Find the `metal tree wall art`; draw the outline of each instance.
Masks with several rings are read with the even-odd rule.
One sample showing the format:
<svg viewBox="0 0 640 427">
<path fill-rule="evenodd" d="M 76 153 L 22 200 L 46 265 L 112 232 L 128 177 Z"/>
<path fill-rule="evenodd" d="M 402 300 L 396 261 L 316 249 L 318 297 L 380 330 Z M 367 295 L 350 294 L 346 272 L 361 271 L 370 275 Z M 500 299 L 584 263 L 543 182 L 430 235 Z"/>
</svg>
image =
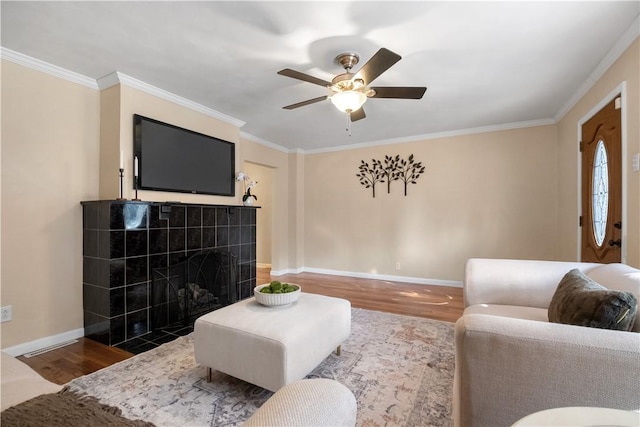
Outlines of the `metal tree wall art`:
<svg viewBox="0 0 640 427">
<path fill-rule="evenodd" d="M 373 196 L 375 199 L 375 187 L 376 183 L 380 182 L 384 182 L 385 172 L 380 161 L 378 160 L 372 159 L 372 164 L 371 166 L 362 159 L 359 168 L 360 172 L 356 175 L 359 179 L 361 184 L 365 186 L 365 188 L 372 188 Z"/>
<path fill-rule="evenodd" d="M 356 175 L 359 179 L 361 184 L 367 188 L 372 188 L 373 197 L 375 198 L 375 186 L 378 182 L 382 183 L 386 182 L 388 192 L 390 194 L 391 182 L 398 180 L 404 182 L 404 195 L 407 196 L 407 188 L 408 184 L 416 184 L 417 179 L 425 172 L 425 168 L 421 162 L 416 162 L 412 153 L 407 159 L 400 159 L 399 154 L 394 157 L 385 155 L 384 161 L 372 159 L 371 165 L 363 160 L 359 166 L 359 171 Z"/>
<path fill-rule="evenodd" d="M 394 157 L 385 155 L 384 164 L 384 173 L 387 184 L 388 195 L 390 191 L 391 182 L 399 179 L 399 175 L 396 172 L 400 159 L 399 154 Z"/>
<path fill-rule="evenodd" d="M 425 172 L 425 167 L 419 162 L 415 162 L 413 154 L 408 157 L 408 160 L 402 159 L 398 165 L 395 172 L 398 179 L 404 182 L 404 195 L 407 196 L 407 186 L 409 183 L 414 184 L 421 174 Z"/>
</svg>

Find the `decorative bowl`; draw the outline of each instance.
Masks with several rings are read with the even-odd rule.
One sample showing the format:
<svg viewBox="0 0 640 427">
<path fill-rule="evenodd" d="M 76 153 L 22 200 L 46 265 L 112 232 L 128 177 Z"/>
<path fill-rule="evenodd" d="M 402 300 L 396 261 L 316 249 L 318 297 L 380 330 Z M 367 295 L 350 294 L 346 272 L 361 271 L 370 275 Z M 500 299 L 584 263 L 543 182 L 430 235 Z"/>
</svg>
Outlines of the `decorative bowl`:
<svg viewBox="0 0 640 427">
<path fill-rule="evenodd" d="M 298 287 L 296 291 L 287 293 L 277 294 L 273 294 L 261 293 L 260 290 L 264 287 L 269 286 L 269 284 L 260 285 L 254 288 L 254 294 L 256 301 L 263 305 L 268 306 L 276 306 L 287 305 L 297 301 L 301 293 L 301 289 L 300 285 L 289 283 L 290 285 L 294 285 Z"/>
</svg>

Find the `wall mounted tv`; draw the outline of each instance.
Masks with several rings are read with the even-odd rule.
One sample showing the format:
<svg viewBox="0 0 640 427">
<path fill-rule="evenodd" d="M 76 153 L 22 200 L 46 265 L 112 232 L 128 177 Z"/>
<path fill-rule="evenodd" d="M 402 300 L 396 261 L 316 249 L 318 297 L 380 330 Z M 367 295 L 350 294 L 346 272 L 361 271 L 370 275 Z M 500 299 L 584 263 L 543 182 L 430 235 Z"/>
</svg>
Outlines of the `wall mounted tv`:
<svg viewBox="0 0 640 427">
<path fill-rule="evenodd" d="M 135 114 L 134 119 L 134 154 L 138 159 L 138 189 L 229 196 L 235 196 L 235 145 L 236 144 Z"/>
</svg>

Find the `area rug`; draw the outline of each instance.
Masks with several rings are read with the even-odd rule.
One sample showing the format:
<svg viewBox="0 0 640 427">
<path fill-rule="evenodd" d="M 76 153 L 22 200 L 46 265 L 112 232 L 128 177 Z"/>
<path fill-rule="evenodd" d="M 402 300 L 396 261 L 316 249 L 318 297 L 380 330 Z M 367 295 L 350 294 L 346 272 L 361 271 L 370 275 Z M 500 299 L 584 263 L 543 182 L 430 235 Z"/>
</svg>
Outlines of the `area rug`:
<svg viewBox="0 0 640 427">
<path fill-rule="evenodd" d="M 365 427 L 390 426 L 437 426 L 450 425 L 454 363 L 454 324 L 439 321 L 352 308 L 352 329 L 350 338 L 343 343 L 341 355 L 331 354 L 309 376 L 335 379 L 349 388 L 355 394 L 358 404 L 357 425 Z M 239 426 L 274 393 L 215 371 L 213 381 L 208 384 L 204 378 L 207 369 L 196 364 L 193 349 L 193 335 L 188 335 L 89 375 L 71 381 L 68 385 L 71 390 L 97 397 L 102 403 L 118 407 L 126 418 L 144 420 L 160 426 Z"/>
</svg>

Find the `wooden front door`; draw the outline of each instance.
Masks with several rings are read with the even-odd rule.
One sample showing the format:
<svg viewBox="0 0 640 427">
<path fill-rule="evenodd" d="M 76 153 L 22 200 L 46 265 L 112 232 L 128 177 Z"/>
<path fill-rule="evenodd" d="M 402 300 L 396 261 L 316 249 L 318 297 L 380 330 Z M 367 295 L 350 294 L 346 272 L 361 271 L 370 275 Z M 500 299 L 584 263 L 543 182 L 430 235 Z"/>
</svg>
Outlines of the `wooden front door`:
<svg viewBox="0 0 640 427">
<path fill-rule="evenodd" d="M 606 263 L 621 262 L 622 230 L 622 195 L 621 146 L 621 119 L 620 98 L 618 97 L 597 113 L 582 126 L 582 214 L 581 218 L 582 232 L 581 261 Z"/>
</svg>

